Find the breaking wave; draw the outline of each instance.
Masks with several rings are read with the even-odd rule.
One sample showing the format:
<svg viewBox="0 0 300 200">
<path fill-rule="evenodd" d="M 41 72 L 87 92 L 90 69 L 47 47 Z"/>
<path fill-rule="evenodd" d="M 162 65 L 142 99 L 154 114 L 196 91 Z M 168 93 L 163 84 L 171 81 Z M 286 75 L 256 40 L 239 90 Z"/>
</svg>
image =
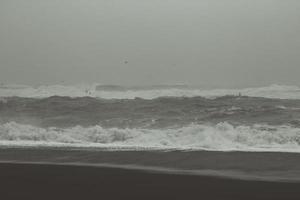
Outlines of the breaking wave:
<svg viewBox="0 0 300 200">
<path fill-rule="evenodd" d="M 0 125 L 0 145 L 35 146 L 48 146 L 89 147 L 102 147 L 110 149 L 118 148 L 119 149 L 134 149 L 138 150 L 145 149 L 155 149 L 166 150 L 170 149 L 187 150 L 243 151 L 271 151 L 294 152 L 300 152 L 300 128 L 295 128 L 288 126 L 271 126 L 267 125 L 237 126 L 235 127 L 226 122 L 220 123 L 216 125 L 198 125 L 192 124 L 185 127 L 174 129 L 138 129 L 104 128 L 100 126 L 85 127 L 77 126 L 70 128 L 41 128 L 30 125 L 25 125 L 12 122 Z"/>
<path fill-rule="evenodd" d="M 214 89 L 208 90 L 192 87 L 180 87 L 176 85 L 172 86 L 131 87 L 113 86 L 108 86 L 96 84 L 92 84 L 90 85 L 76 85 L 72 86 L 56 85 L 33 87 L 20 85 L 0 85 L 0 96 L 5 97 L 16 96 L 23 97 L 44 98 L 52 96 L 61 96 L 80 97 L 87 96 L 108 99 L 133 99 L 137 97 L 147 99 L 152 99 L 164 96 L 177 97 L 188 97 L 201 96 L 211 98 L 227 95 L 236 95 L 240 93 L 245 96 L 274 98 L 289 99 L 300 99 L 300 88 L 297 86 L 293 86 L 273 85 L 266 87 L 238 89 Z"/>
</svg>

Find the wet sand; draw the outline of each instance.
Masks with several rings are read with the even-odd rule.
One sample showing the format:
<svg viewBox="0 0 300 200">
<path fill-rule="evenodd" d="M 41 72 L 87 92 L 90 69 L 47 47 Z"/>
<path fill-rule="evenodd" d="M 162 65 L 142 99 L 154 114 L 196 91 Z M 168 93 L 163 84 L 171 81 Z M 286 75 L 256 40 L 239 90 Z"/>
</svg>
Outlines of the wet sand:
<svg viewBox="0 0 300 200">
<path fill-rule="evenodd" d="M 28 163 L 80 165 L 88 166 L 138 169 L 146 171 L 153 171 L 159 173 L 207 175 L 233 178 L 237 179 L 275 181 L 296 182 L 300 182 L 300 153 L 266 152 L 228 152 L 206 151 L 134 151 L 130 150 L 124 151 L 108 151 L 107 149 L 91 148 L 72 148 L 57 148 L 45 147 L 33 148 L 29 147 L 25 148 L 2 148 L 0 150 L 0 163 Z"/>
<path fill-rule="evenodd" d="M 0 166 L 0 185 L 1 199 L 101 199 L 139 199 L 150 200 L 157 199 L 178 199 L 231 200 L 235 199 L 242 200 L 270 199 L 274 200 L 278 199 L 287 200 L 293 199 L 298 200 L 300 197 L 300 183 L 252 181 L 230 179 L 207 176 L 199 176 L 172 174 L 166 174 L 137 170 L 102 167 L 74 166 L 55 165 L 33 164 L 24 164 L 2 163 Z"/>
<path fill-rule="evenodd" d="M 172 151 L 168 152 L 154 151 L 106 151 L 102 149 L 92 149 L 34 148 L 0 148 L 0 185 L 1 199 L 136 199 L 197 199 L 212 200 L 241 199 L 245 200 L 266 199 L 280 199 L 284 200 L 295 199 L 300 200 L 300 154 L 292 153 L 220 152 L 199 151 L 193 152 Z"/>
</svg>

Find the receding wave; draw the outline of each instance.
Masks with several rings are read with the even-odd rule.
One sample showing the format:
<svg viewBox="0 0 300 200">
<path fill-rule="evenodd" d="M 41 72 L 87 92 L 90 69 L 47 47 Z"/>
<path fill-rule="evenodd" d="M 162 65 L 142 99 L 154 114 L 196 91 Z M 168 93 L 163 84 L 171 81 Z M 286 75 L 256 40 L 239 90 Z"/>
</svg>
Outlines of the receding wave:
<svg viewBox="0 0 300 200">
<path fill-rule="evenodd" d="M 297 86 L 293 86 L 273 85 L 266 87 L 238 89 L 214 89 L 208 90 L 206 89 L 181 85 L 138 87 L 127 87 L 111 85 L 105 85 L 94 84 L 90 85 L 76 85 L 72 86 L 58 85 L 42 86 L 36 87 L 12 85 L 4 85 L 0 86 L 0 96 L 4 97 L 17 96 L 21 97 L 44 98 L 52 96 L 59 96 L 80 97 L 87 96 L 108 99 L 133 99 L 135 98 L 152 99 L 165 96 L 178 97 L 192 97 L 199 96 L 211 98 L 227 95 L 236 95 L 241 94 L 246 96 L 259 97 L 290 99 L 300 99 L 300 88 Z"/>
<path fill-rule="evenodd" d="M 83 127 L 79 126 L 68 128 L 57 128 L 53 127 L 45 128 L 41 128 L 30 125 L 24 125 L 13 122 L 11 122 L 0 125 L 0 144 L 3 145 L 35 146 L 41 145 L 68 146 L 99 147 L 125 149 L 159 149 L 204 150 L 229 151 L 235 150 L 240 151 L 273 151 L 296 152 L 300 152 L 300 128 L 295 128 L 288 126 L 274 126 L 264 125 L 242 126 L 234 126 L 225 122 L 214 125 L 196 125 L 192 124 L 188 126 L 180 128 L 158 129 L 142 129 L 138 128 L 132 129 L 127 128 L 123 129 L 119 128 L 104 128 L 100 126 Z"/>
</svg>

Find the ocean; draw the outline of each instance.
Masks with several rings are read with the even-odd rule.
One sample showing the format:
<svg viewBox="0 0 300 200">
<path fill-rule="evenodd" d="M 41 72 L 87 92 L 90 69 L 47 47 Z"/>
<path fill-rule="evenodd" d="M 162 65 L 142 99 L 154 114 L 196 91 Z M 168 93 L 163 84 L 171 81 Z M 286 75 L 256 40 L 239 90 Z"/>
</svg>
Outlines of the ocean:
<svg viewBox="0 0 300 200">
<path fill-rule="evenodd" d="M 192 197 L 210 200 L 217 199 L 299 199 L 300 167 L 300 88 L 296 86 L 273 85 L 259 88 L 229 89 L 206 89 L 181 85 L 168 85 L 127 87 L 114 85 L 90 84 L 92 85 L 55 85 L 34 87 L 21 85 L 0 85 L 0 172 L 1 197 L 5 199 L 76 199 L 92 198 L 117 199 L 191 199 Z"/>
<path fill-rule="evenodd" d="M 193 151 L 198 150 L 221 151 L 288 152 L 300 152 L 300 88 L 296 86 L 290 86 L 272 85 L 268 87 L 237 89 L 214 89 L 210 90 L 180 85 L 166 85 L 142 87 L 128 87 L 109 85 L 92 84 L 88 85 L 66 86 L 58 85 L 34 87 L 19 85 L 1 85 L 0 90 L 0 146 L 40 146 L 102 148 L 119 151 L 126 150 L 183 150 Z"/>
</svg>

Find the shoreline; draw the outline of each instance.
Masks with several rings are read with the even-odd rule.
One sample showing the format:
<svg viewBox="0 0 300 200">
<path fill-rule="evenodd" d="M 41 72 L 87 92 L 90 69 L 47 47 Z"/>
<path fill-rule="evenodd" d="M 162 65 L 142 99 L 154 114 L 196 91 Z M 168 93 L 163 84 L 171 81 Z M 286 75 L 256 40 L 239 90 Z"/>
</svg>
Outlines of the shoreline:
<svg viewBox="0 0 300 200">
<path fill-rule="evenodd" d="M 149 173 L 137 170 L 120 169 L 107 167 L 98 168 L 85 166 L 42 165 L 32 164 L 24 164 L 0 163 L 0 184 L 1 198 L 6 199 L 134 199 L 165 199 L 190 199 L 225 200 L 229 199 L 260 200 L 260 199 L 285 200 L 299 199 L 300 195 L 299 187 L 300 183 L 267 182 L 261 181 L 249 181 L 206 176 L 193 176 L 178 174 Z"/>
<path fill-rule="evenodd" d="M 99 168 L 106 167 L 119 169 L 136 170 L 164 174 L 178 174 L 193 176 L 213 176 L 231 179 L 250 180 L 277 182 L 300 182 L 300 154 L 296 153 L 256 152 L 226 152 L 204 151 L 104 151 L 100 149 L 83 149 L 53 148 L 2 148 L 0 152 L 0 164 L 35 164 L 73 166 L 78 166 Z"/>
<path fill-rule="evenodd" d="M 131 165 L 118 164 L 100 163 L 95 164 L 89 163 L 67 162 L 68 163 L 50 162 L 43 162 L 35 161 L 31 162 L 21 161 L 0 161 L 0 164 L 23 165 L 49 166 L 75 167 L 82 167 L 99 168 L 99 170 L 105 168 L 125 170 L 132 171 L 137 171 L 145 173 L 156 174 L 182 175 L 189 176 L 200 176 L 232 180 L 255 181 L 266 182 L 291 183 L 295 183 L 300 184 L 300 179 L 296 178 L 294 179 L 290 178 L 274 177 L 274 175 L 269 177 L 268 176 L 250 175 L 246 173 L 241 171 L 225 170 L 212 170 L 208 169 L 200 170 L 193 170 L 168 168 L 151 166 Z"/>
</svg>

